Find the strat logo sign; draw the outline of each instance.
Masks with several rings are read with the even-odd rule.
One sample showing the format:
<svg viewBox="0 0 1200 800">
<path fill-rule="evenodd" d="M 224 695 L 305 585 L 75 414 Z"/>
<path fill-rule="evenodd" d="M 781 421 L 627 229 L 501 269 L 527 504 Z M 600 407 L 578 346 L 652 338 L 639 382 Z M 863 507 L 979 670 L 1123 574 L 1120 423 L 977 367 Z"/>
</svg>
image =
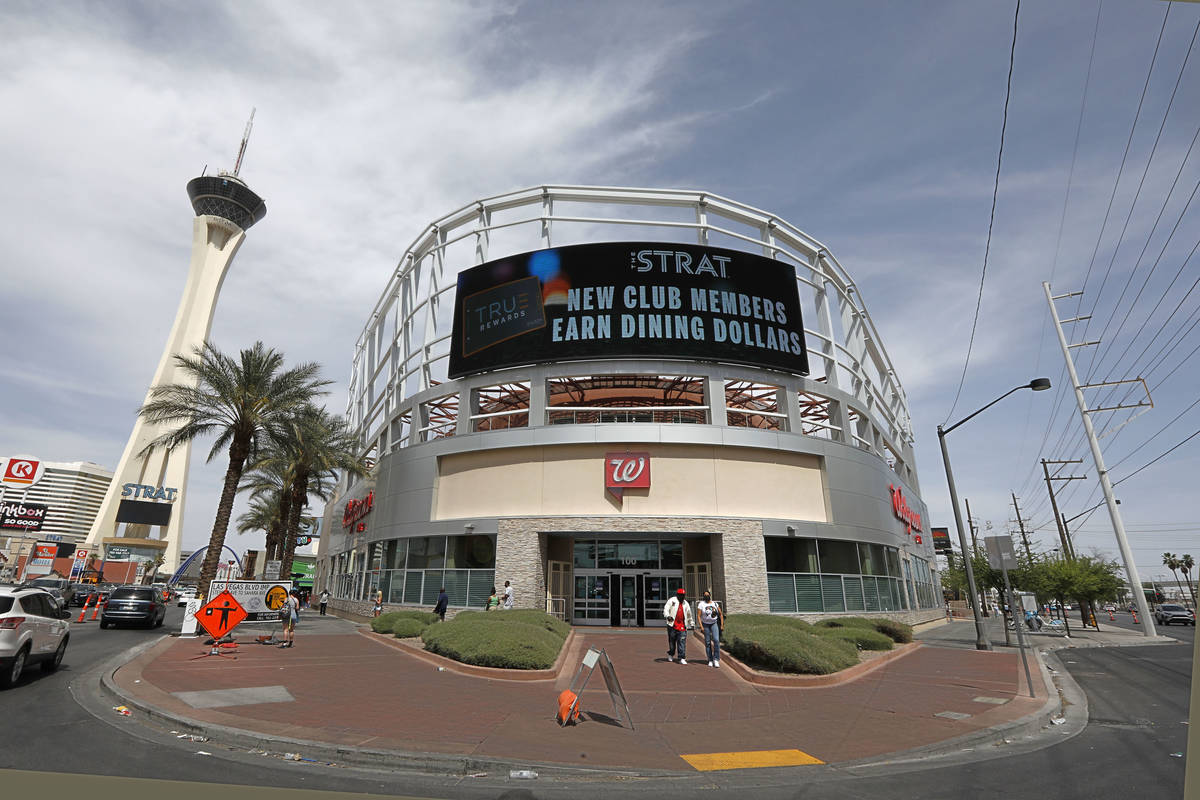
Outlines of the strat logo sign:
<svg viewBox="0 0 1200 800">
<path fill-rule="evenodd" d="M 3 466 L 0 472 L 0 485 L 16 488 L 25 489 L 29 488 L 35 484 L 44 476 L 45 466 L 39 459 L 28 456 L 18 456 L 2 460 Z"/>
<path fill-rule="evenodd" d="M 373 490 L 365 498 L 361 499 L 350 500 L 345 506 L 342 523 L 344 528 L 349 529 L 357 523 L 356 531 L 361 531 L 365 530 L 365 523 L 358 523 L 373 509 Z"/>
<path fill-rule="evenodd" d="M 626 452 L 622 453 L 605 453 L 605 489 L 620 499 L 625 489 L 650 487 L 650 454 L 646 452 Z"/>
<path fill-rule="evenodd" d="M 134 483 L 127 483 L 123 485 L 121 496 L 139 498 L 150 500 L 165 500 L 173 503 L 178 493 L 178 488 L 161 487 Z"/>
<path fill-rule="evenodd" d="M 921 516 L 908 506 L 907 502 L 902 493 L 901 487 L 894 485 L 889 485 L 888 489 L 891 494 L 893 511 L 897 517 L 906 523 L 907 533 L 912 534 L 914 530 L 919 532 L 923 530 Z M 922 541 L 918 535 L 917 542 Z"/>
</svg>

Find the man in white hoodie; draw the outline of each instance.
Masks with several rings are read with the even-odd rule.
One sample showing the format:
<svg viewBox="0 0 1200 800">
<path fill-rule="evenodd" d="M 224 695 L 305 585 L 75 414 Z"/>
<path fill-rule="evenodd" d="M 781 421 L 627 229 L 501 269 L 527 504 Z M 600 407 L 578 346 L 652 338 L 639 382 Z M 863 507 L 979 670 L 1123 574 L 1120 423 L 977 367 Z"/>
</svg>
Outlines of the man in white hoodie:
<svg viewBox="0 0 1200 800">
<path fill-rule="evenodd" d="M 695 624 L 692 608 L 685 598 L 685 589 L 679 588 L 675 597 L 668 600 L 664 607 L 664 616 L 668 624 L 668 660 L 673 662 L 677 652 L 680 664 L 686 665 L 686 639 Z"/>
</svg>

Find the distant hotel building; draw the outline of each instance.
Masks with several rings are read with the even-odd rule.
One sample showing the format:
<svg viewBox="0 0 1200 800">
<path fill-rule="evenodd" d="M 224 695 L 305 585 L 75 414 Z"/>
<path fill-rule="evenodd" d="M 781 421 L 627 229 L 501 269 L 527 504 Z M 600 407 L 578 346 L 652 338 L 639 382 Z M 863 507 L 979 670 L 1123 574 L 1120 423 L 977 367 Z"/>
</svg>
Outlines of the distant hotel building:
<svg viewBox="0 0 1200 800">
<path fill-rule="evenodd" d="M 0 542 L 11 557 L 27 551 L 35 540 L 81 544 L 87 535 L 114 474 L 111 470 L 91 462 L 39 462 L 44 469 L 28 486 L 22 487 L 7 483 L 0 487 L 0 501 L 7 506 L 13 503 L 46 507 L 40 530 L 35 531 L 6 525 L 0 529 Z M 4 458 L 0 462 L 6 465 L 16 459 Z"/>
</svg>

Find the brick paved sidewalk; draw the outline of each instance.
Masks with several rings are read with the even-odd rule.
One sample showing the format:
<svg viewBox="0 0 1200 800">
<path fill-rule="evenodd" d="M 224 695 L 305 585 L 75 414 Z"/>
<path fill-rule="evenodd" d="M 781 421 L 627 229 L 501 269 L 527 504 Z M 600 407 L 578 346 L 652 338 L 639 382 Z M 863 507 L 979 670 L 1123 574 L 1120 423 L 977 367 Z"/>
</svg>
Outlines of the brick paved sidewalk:
<svg viewBox="0 0 1200 800">
<path fill-rule="evenodd" d="M 294 649 L 242 644 L 237 660 L 196 657 L 208 651 L 199 639 L 166 639 L 114 673 L 113 684 L 130 699 L 202 726 L 224 726 L 252 732 L 270 749 L 272 738 L 300 739 L 336 746 L 623 770 L 691 771 L 684 755 L 795 749 L 827 763 L 872 759 L 986 730 L 1042 711 L 1046 700 L 1044 685 L 1035 674 L 1037 697 L 1028 698 L 1016 653 L 919 646 L 849 682 L 828 687 L 780 688 L 749 684 L 728 668 L 712 669 L 701 660 L 684 665 L 666 662 L 664 632 L 576 629 L 574 648 L 557 679 L 514 681 L 442 671 L 379 635 L 356 631 L 350 623 L 323 620 L 320 630 L 298 637 Z M 587 646 L 603 647 L 616 667 L 636 730 L 620 725 L 598 671 L 582 697 L 583 723 L 563 729 L 554 720 L 557 693 L 569 683 Z M 691 640 L 696 655 L 702 655 L 703 645 Z"/>
</svg>

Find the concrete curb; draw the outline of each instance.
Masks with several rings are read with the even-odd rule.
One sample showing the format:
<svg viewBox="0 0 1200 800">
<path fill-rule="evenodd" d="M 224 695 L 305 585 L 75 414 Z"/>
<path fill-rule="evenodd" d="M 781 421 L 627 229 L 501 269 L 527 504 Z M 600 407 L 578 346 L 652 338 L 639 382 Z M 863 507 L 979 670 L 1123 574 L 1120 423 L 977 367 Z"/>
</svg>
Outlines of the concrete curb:
<svg viewBox="0 0 1200 800">
<path fill-rule="evenodd" d="M 840 685 L 860 678 L 889 662 L 908 655 L 923 645 L 919 641 L 897 645 L 894 649 L 872 659 L 828 675 L 793 675 L 766 673 L 753 669 L 727 653 L 723 653 L 722 662 L 727 662 L 735 672 L 747 682 L 756 685 L 780 688 L 821 688 Z"/>
</svg>

